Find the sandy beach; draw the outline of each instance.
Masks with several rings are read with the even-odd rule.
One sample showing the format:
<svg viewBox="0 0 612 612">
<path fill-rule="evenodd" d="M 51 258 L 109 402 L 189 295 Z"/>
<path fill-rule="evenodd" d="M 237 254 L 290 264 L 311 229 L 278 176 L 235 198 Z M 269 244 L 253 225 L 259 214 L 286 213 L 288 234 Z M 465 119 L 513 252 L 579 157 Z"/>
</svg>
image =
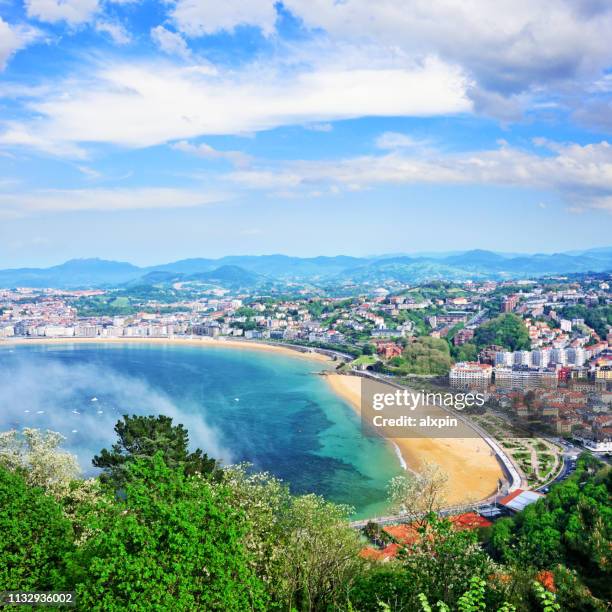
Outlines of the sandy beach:
<svg viewBox="0 0 612 612">
<path fill-rule="evenodd" d="M 452 504 L 483 499 L 492 494 L 496 489 L 498 478 L 502 477 L 502 472 L 497 461 L 486 442 L 480 438 L 459 439 L 453 438 L 394 438 L 389 441 L 394 444 L 409 468 L 416 469 L 422 461 L 437 463 L 449 476 L 448 502 Z M 222 349 L 231 348 L 235 350 L 272 352 L 318 362 L 331 362 L 331 357 L 315 352 L 301 352 L 285 346 L 238 340 L 216 339 L 205 337 L 175 338 L 18 338 L 0 341 L 0 347 L 41 344 L 50 345 L 73 344 L 124 344 L 129 343 L 210 347 Z M 325 377 L 333 391 L 344 399 L 358 412 L 360 411 L 361 393 L 361 381 L 360 377 L 334 374 L 330 374 Z"/>
<path fill-rule="evenodd" d="M 474 438 L 394 438 L 389 440 L 396 445 L 409 468 L 416 469 L 423 461 L 437 464 L 449 476 L 449 488 L 447 497 L 449 505 L 481 500 L 486 498 L 495 492 L 499 478 L 503 476 L 502 471 L 496 458 L 483 438 Z M 354 376 L 332 374 L 325 377 L 332 389 L 343 398 L 359 413 L 361 409 L 361 378 Z"/>
<path fill-rule="evenodd" d="M 77 338 L 73 337 L 59 338 L 11 338 L 0 341 L 0 346 L 46 344 L 44 345 L 65 344 L 124 344 L 128 343 L 143 344 L 161 344 L 224 348 L 273 352 L 320 362 L 330 362 L 331 358 L 326 355 L 312 351 L 304 352 L 285 346 L 260 343 L 253 341 L 246 341 L 223 339 L 215 339 L 208 337 L 195 336 L 193 337 L 153 338 L 132 338 L 128 337 L 114 338 Z"/>
</svg>

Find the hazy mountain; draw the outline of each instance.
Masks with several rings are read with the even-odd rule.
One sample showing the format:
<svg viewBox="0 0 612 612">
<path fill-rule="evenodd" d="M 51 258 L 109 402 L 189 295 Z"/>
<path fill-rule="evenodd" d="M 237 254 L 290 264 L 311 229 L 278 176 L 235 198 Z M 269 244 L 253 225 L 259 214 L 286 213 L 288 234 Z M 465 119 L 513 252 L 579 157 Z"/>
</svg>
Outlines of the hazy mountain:
<svg viewBox="0 0 612 612">
<path fill-rule="evenodd" d="M 568 255 L 580 255 L 587 256 L 595 258 L 605 258 L 612 257 L 612 247 L 600 247 L 586 250 L 578 251 L 572 251 L 565 253 Z"/>
<path fill-rule="evenodd" d="M 607 254 L 602 248 L 599 258 L 589 254 L 574 256 L 563 254 L 545 254 L 509 256 L 481 250 L 468 251 L 459 255 L 453 255 L 441 258 L 425 257 L 397 257 L 380 259 L 344 272 L 338 276 L 338 282 L 347 278 L 355 282 L 366 282 L 379 283 L 392 280 L 408 283 L 422 282 L 428 280 L 463 280 L 506 279 L 554 274 L 565 274 L 583 272 L 598 272 L 612 270 L 612 252 Z"/>
<path fill-rule="evenodd" d="M 169 271 L 184 274 L 197 274 L 211 271 L 221 266 L 238 266 L 242 269 L 276 278 L 296 278 L 313 277 L 337 274 L 349 268 L 365 263 L 370 260 L 346 256 L 303 258 L 275 254 L 273 255 L 251 256 L 227 256 L 216 260 L 199 258 L 193 259 L 187 259 L 148 268 L 149 271 Z"/>
<path fill-rule="evenodd" d="M 226 287 L 251 287 L 264 280 L 263 276 L 234 265 L 223 265 L 209 272 L 203 272 L 186 276 L 183 280 L 194 281 L 198 281 Z"/>
<path fill-rule="evenodd" d="M 499 266 L 508 261 L 504 256 L 490 251 L 482 250 L 472 250 L 456 255 L 447 257 L 442 260 L 445 264 L 452 265 L 463 266 L 490 267 Z"/>
<path fill-rule="evenodd" d="M 303 258 L 280 255 L 248 256 L 230 256 L 217 259 L 195 258 L 142 268 L 127 263 L 93 259 L 78 259 L 48 268 L 28 268 L 0 270 L 0 287 L 14 287 L 18 286 L 74 288 L 116 286 L 123 284 L 166 284 L 179 280 L 197 280 L 229 287 L 249 287 L 265 281 L 285 281 L 294 280 L 328 284 L 350 282 L 368 282 L 377 283 L 392 280 L 408 283 L 437 279 L 459 280 L 506 279 L 557 274 L 612 271 L 612 246 L 571 253 L 521 255 L 503 254 L 482 250 L 477 250 L 448 254 L 442 257 L 394 255 L 363 258 L 344 256 Z"/>
<path fill-rule="evenodd" d="M 143 273 L 140 268 L 128 263 L 92 258 L 88 259 L 73 259 L 62 264 L 48 268 L 27 268 L 0 270 L 0 287 L 26 286 L 33 287 L 87 287 L 122 284 L 137 277 Z"/>
</svg>

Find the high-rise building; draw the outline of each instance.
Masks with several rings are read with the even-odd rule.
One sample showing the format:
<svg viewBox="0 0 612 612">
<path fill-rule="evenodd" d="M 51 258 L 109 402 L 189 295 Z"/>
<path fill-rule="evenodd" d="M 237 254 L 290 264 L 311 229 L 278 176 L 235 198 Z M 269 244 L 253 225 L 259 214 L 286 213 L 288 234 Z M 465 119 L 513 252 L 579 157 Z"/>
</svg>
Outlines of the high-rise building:
<svg viewBox="0 0 612 612">
<path fill-rule="evenodd" d="M 554 348 L 551 352 L 551 363 L 562 365 L 567 365 L 567 359 L 566 350 L 562 348 Z"/>
<path fill-rule="evenodd" d="M 584 365 L 587 359 L 587 351 L 582 348 L 570 348 L 566 350 L 567 362 L 573 365 L 580 366 Z"/>
<path fill-rule="evenodd" d="M 533 367 L 547 367 L 550 362 L 551 358 L 551 353 L 550 349 L 543 349 L 539 350 L 532 351 L 532 359 L 531 359 Z"/>
</svg>

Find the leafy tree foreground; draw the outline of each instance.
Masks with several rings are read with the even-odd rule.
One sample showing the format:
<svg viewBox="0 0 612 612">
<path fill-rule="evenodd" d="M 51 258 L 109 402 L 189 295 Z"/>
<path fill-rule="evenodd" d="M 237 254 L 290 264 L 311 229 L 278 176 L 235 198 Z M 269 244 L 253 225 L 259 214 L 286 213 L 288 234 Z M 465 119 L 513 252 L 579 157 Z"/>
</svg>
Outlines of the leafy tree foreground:
<svg viewBox="0 0 612 612">
<path fill-rule="evenodd" d="M 62 438 L 56 433 L 30 430 L 0 434 L 0 590 L 75 590 L 78 610 L 194 610 L 365 611 L 492 610 L 606 610 L 610 567 L 610 471 L 592 458 L 582 458 L 575 476 L 552 489 L 548 498 L 513 518 L 501 520 L 483 532 L 456 530 L 450 520 L 438 517 L 440 490 L 445 478 L 431 465 L 412 482 L 407 478 L 390 485 L 391 500 L 411 512 L 410 527 L 416 535 L 411 542 L 398 542 L 378 526 L 369 526 L 364 535 L 349 526 L 350 508 L 331 503 L 316 495 L 293 496 L 286 485 L 269 474 L 253 473 L 247 465 L 222 467 L 200 451 L 190 452 L 188 432 L 165 417 L 124 417 L 116 426 L 118 440 L 110 451 L 102 451 L 94 460 L 101 469 L 100 478 L 82 480 L 75 459 L 59 447 Z M 386 563 L 365 560 L 359 552 L 373 541 L 379 546 L 394 546 L 397 554 Z"/>
</svg>

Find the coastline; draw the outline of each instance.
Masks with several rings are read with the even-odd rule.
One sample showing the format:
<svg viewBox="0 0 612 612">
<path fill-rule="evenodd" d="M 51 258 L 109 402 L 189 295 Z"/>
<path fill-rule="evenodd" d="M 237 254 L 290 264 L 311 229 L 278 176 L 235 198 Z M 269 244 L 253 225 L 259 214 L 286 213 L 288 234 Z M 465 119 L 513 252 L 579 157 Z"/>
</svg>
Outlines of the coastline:
<svg viewBox="0 0 612 612">
<path fill-rule="evenodd" d="M 495 492 L 498 479 L 504 476 L 499 465 L 483 438 L 458 439 L 454 438 L 394 438 L 388 439 L 403 469 L 415 470 L 423 460 L 436 463 L 449 475 L 448 503 L 453 505 L 487 498 Z M 31 345 L 104 344 L 139 344 L 229 348 L 250 351 L 263 351 L 328 364 L 334 362 L 330 356 L 313 351 L 302 351 L 287 346 L 267 344 L 255 341 L 216 339 L 205 337 L 140 338 L 16 338 L 0 340 L 0 347 Z M 331 390 L 345 401 L 359 414 L 361 399 L 361 378 L 327 372 L 325 379 Z"/>
<path fill-rule="evenodd" d="M 1 340 L 0 346 L 37 345 L 88 344 L 125 344 L 129 343 L 140 344 L 168 344 L 172 345 L 218 347 L 271 352 L 314 361 L 328 363 L 333 361 L 328 355 L 308 350 L 302 351 L 282 345 L 268 344 L 254 341 L 216 339 L 204 336 L 192 336 L 194 337 L 150 338 L 133 338 L 129 337 L 113 338 L 78 338 L 74 337 L 52 338 L 13 338 Z"/>
<path fill-rule="evenodd" d="M 501 467 L 485 441 L 481 438 L 389 438 L 389 442 L 405 462 L 407 469 L 416 470 L 423 461 L 437 464 L 448 476 L 448 489 L 447 500 L 449 505 L 453 505 L 477 501 L 489 497 L 496 491 L 498 479 L 503 477 Z M 333 391 L 342 398 L 360 415 L 361 409 L 361 378 L 354 376 L 330 374 L 325 377 Z"/>
</svg>

